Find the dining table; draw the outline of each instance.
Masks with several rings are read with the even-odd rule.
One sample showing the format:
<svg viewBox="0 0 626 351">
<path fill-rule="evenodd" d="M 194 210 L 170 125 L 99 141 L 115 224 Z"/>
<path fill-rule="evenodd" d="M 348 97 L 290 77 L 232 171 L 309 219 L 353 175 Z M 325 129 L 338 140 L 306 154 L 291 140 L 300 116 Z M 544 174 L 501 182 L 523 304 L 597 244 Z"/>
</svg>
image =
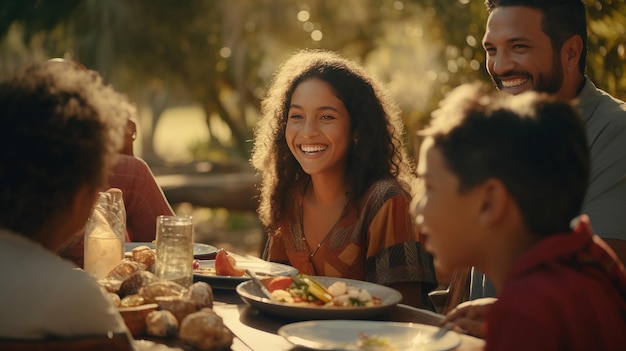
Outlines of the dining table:
<svg viewBox="0 0 626 351">
<path fill-rule="evenodd" d="M 229 350 L 236 351 L 303 351 L 312 349 L 306 347 L 294 345 L 278 333 L 279 328 L 291 323 L 303 321 L 303 318 L 289 318 L 261 311 L 245 303 L 234 288 L 213 288 L 214 300 L 213 311 L 223 319 L 224 324 L 233 334 L 233 342 Z M 379 315 L 369 317 L 365 320 L 424 324 L 431 326 L 439 326 L 445 316 L 431 311 L 402 304 L 396 304 Z M 138 350 L 143 351 L 179 350 L 190 351 L 196 350 L 186 345 L 181 341 L 171 338 L 167 339 L 144 336 L 137 338 Z M 484 340 L 464 334 L 459 334 L 460 344 L 451 350 L 461 351 L 480 350 L 484 348 Z M 454 330 L 448 333 L 456 333 Z"/>
</svg>

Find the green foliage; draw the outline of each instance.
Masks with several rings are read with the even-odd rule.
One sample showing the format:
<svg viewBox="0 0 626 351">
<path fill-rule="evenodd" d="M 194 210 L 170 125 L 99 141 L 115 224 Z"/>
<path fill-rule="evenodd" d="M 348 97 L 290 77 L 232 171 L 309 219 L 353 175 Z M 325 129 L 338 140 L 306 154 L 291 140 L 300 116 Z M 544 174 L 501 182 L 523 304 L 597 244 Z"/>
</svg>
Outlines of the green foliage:
<svg viewBox="0 0 626 351">
<path fill-rule="evenodd" d="M 626 100 L 626 0 L 588 0 L 588 32 L 588 68 L 587 73 L 598 86 L 622 100 Z"/>
<path fill-rule="evenodd" d="M 224 142 L 212 137 L 210 142 L 190 146 L 198 158 L 247 158 L 250 151 L 252 130 L 259 116 L 260 103 L 278 65 L 297 50 L 305 48 L 323 48 L 337 51 L 362 63 L 381 80 L 398 99 L 404 114 L 410 151 L 414 132 L 424 124 L 445 93 L 459 84 L 477 79 L 488 81 L 481 44 L 487 15 L 482 0 L 347 0 L 337 1 L 315 0 L 192 0 L 181 2 L 166 0 L 113 0 L 101 1 L 57 0 L 53 1 L 21 0 L 0 2 L 0 37 L 6 38 L 0 47 L 0 59 L 4 61 L 24 60 L 28 55 L 61 56 L 71 57 L 100 72 L 119 89 L 125 91 L 141 106 L 148 106 L 157 118 L 167 106 L 196 103 L 204 108 L 207 124 L 216 117 L 229 127 L 232 140 Z M 601 88 L 622 99 L 626 98 L 626 4 L 625 0 L 588 0 L 589 28 L 588 74 Z M 0 66 L 7 70 L 14 66 L 5 64 Z"/>
<path fill-rule="evenodd" d="M 24 34 L 24 38 L 28 40 L 36 33 L 40 31 L 49 31 L 53 29 L 61 22 L 67 21 L 81 0 L 58 0 L 52 1 L 24 0 L 14 1 L 8 0 L 1 3 L 0 10 L 0 37 L 4 36 L 14 22 L 23 22 L 28 23 L 27 30 Z"/>
</svg>

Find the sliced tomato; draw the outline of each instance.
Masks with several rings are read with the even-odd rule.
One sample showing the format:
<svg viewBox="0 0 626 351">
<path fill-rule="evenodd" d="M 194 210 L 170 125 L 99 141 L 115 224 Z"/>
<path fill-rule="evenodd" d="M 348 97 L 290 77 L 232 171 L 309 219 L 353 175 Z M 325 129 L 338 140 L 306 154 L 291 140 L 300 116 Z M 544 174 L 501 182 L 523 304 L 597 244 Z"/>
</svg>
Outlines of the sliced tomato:
<svg viewBox="0 0 626 351">
<path fill-rule="evenodd" d="M 236 262 L 233 257 L 229 256 L 225 249 L 220 248 L 216 253 L 215 264 L 215 270 L 217 275 L 222 276 L 243 276 L 246 272 L 242 269 L 236 268 Z"/>
<path fill-rule="evenodd" d="M 285 290 L 290 287 L 293 281 L 292 277 L 286 276 L 279 276 L 281 277 L 276 277 L 274 278 L 269 282 L 267 287 L 270 292 L 272 292 L 279 289 Z"/>
</svg>

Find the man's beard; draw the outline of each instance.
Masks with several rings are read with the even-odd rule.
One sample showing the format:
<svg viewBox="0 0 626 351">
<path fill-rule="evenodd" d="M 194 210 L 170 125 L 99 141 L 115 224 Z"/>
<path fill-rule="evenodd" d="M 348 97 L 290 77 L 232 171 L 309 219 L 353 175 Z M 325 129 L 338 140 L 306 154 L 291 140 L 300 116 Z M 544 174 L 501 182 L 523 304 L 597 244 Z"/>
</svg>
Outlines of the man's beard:
<svg viewBox="0 0 626 351">
<path fill-rule="evenodd" d="M 491 75 L 491 78 L 498 90 L 504 90 L 501 79 L 510 76 L 522 76 L 527 77 L 531 80 L 533 85 L 532 88 L 534 91 L 551 94 L 557 93 L 561 88 L 564 80 L 562 66 L 559 55 L 555 52 L 553 55 L 553 60 L 551 68 L 547 75 L 540 74 L 536 77 L 534 77 L 526 71 L 511 71 L 495 77 Z"/>
</svg>

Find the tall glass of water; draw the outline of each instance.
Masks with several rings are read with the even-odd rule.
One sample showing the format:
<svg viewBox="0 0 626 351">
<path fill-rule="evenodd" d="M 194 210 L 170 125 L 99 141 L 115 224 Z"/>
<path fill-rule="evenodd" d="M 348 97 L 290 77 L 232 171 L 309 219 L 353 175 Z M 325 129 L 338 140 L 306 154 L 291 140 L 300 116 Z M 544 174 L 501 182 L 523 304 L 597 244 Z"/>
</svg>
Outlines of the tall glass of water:
<svg viewBox="0 0 626 351">
<path fill-rule="evenodd" d="M 157 217 L 156 230 L 156 251 L 155 274 L 159 278 L 175 282 L 185 287 L 191 286 L 193 279 L 193 258 L 194 236 L 194 229 L 191 216 L 162 216 Z"/>
</svg>

